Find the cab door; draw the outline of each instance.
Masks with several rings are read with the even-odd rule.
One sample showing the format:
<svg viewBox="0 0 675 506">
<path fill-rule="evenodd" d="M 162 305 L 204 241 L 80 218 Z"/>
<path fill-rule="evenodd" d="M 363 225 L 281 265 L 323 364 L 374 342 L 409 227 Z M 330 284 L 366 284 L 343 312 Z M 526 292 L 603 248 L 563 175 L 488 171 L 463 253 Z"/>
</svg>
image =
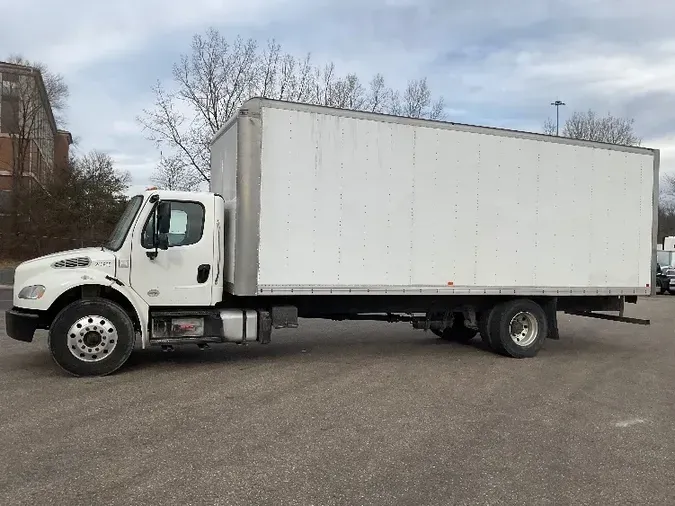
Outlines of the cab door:
<svg viewBox="0 0 675 506">
<path fill-rule="evenodd" d="M 133 289 L 151 306 L 208 306 L 212 305 L 214 272 L 216 272 L 214 264 L 214 194 L 195 194 L 167 193 L 162 199 L 162 206 L 169 206 L 170 212 L 166 249 L 156 248 L 157 213 L 159 198 L 155 198 L 139 225 L 135 228 L 132 245 L 130 282 Z"/>
</svg>

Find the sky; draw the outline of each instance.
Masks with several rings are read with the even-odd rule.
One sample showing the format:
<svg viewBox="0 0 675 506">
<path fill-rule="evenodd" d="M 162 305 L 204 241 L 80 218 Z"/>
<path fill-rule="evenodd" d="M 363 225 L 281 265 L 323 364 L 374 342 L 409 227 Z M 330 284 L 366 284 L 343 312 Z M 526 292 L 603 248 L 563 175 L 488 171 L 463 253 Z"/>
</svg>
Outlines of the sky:
<svg viewBox="0 0 675 506">
<path fill-rule="evenodd" d="M 194 0 L 118 0 L 109 3 L 86 0 L 23 0 L 19 2 L 0 0 L 5 19 L 30 19 L 30 23 L 4 23 L 0 35 L 0 59 L 16 52 L 29 59 L 41 61 L 64 76 L 71 90 L 65 126 L 78 141 L 76 153 L 97 149 L 112 154 L 117 167 L 132 173 L 132 191 L 146 187 L 159 158 L 159 151 L 147 138 L 135 118 L 153 104 L 151 86 L 158 81 L 170 84 L 172 65 L 189 50 L 192 36 L 214 26 L 228 39 L 253 37 L 262 43 L 274 37 L 285 51 L 301 57 L 310 52 L 315 63 L 334 62 L 341 72 L 355 72 L 365 80 L 380 71 L 390 86 L 403 88 L 408 80 L 426 76 L 434 95 L 445 97 L 446 120 L 540 132 L 546 117 L 556 117 L 551 102 L 559 99 L 568 104 L 561 108 L 561 122 L 573 111 L 588 110 L 633 118 L 643 146 L 661 149 L 661 172 L 675 171 L 675 2 L 668 0 L 456 0 Z"/>
</svg>

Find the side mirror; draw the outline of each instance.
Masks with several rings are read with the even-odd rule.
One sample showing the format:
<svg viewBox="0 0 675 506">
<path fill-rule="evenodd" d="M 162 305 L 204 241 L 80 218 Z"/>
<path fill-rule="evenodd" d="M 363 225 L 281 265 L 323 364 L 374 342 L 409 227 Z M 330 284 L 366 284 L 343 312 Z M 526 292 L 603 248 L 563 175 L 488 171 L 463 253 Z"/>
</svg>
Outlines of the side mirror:
<svg viewBox="0 0 675 506">
<path fill-rule="evenodd" d="M 168 234 L 170 230 L 171 210 L 171 204 L 166 202 L 159 202 L 157 210 L 157 231 L 160 236 Z"/>
<path fill-rule="evenodd" d="M 163 250 L 167 250 L 169 246 L 169 243 L 168 234 L 159 234 L 157 238 L 157 248 Z"/>
<path fill-rule="evenodd" d="M 169 203 L 160 201 L 158 204 L 153 217 L 152 242 L 154 249 L 153 251 L 147 251 L 146 254 L 152 261 L 158 256 L 158 250 L 167 250 L 169 247 L 169 243 L 168 236 L 170 228 L 171 212 L 171 204 Z"/>
</svg>

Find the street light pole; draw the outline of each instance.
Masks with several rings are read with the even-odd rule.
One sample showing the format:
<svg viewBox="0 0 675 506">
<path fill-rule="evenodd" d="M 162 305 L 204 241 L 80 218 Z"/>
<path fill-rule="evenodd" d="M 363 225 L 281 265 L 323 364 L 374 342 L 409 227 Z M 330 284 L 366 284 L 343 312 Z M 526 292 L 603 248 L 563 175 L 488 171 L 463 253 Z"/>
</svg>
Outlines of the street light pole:
<svg viewBox="0 0 675 506">
<path fill-rule="evenodd" d="M 551 103 L 551 105 L 556 107 L 556 136 L 560 135 L 559 134 L 559 107 L 562 106 L 566 105 L 565 103 L 559 100 L 555 100 L 557 101 Z"/>
</svg>

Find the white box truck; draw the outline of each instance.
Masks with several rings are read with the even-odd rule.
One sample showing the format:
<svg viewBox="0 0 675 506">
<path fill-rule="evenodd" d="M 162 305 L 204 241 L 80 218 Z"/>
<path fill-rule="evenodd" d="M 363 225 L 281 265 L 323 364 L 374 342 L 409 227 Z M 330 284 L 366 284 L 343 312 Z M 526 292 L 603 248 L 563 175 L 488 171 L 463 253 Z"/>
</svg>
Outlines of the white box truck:
<svg viewBox="0 0 675 506">
<path fill-rule="evenodd" d="M 57 364 L 74 375 L 105 375 L 123 366 L 138 339 L 141 347 L 220 343 L 269 343 L 273 329 L 295 327 L 302 318 L 404 321 L 446 339 L 468 341 L 479 334 L 494 352 L 513 357 L 534 357 L 546 338 L 558 339 L 557 311 L 642 324 L 650 322 L 623 316 L 624 304 L 654 293 L 659 152 L 649 148 L 617 146 L 537 134 L 258 99 L 249 99 L 213 139 L 211 147 L 211 193 L 149 190 L 132 198 L 105 246 L 64 252 L 25 262 L 16 269 L 13 304 L 5 319 L 9 337 L 30 342 L 36 329 L 49 329 L 49 348 Z"/>
</svg>

